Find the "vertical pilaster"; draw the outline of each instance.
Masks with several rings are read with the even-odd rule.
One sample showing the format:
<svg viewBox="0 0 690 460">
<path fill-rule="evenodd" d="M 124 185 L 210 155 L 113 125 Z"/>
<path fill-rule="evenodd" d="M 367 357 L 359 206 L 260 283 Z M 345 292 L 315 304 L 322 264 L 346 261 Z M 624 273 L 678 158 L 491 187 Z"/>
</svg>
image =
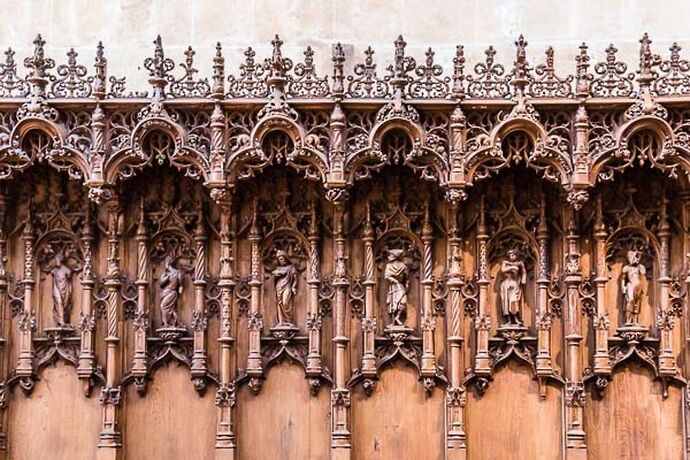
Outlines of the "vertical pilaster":
<svg viewBox="0 0 690 460">
<path fill-rule="evenodd" d="M 220 346 L 219 371 L 220 384 L 216 394 L 215 403 L 217 407 L 217 428 L 215 448 L 217 460 L 231 460 L 235 458 L 236 446 L 236 441 L 233 409 L 236 404 L 236 391 L 234 371 L 235 361 L 233 354 L 234 339 L 233 334 L 233 319 L 232 315 L 234 300 L 235 279 L 233 242 L 235 236 L 231 194 L 224 189 L 212 195 L 220 207 L 220 274 L 219 278 L 220 300 L 220 335 L 218 339 Z"/>
<path fill-rule="evenodd" d="M 34 249 L 35 238 L 31 210 L 32 205 L 29 201 L 27 216 L 21 236 L 23 251 L 24 262 L 22 283 L 24 292 L 24 307 L 19 322 L 19 330 L 20 334 L 19 343 L 18 363 L 15 370 L 16 375 L 20 377 L 20 384 L 23 391 L 28 392 L 33 390 L 34 367 L 34 360 L 35 354 L 33 346 L 33 335 L 36 329 L 36 322 L 34 306 L 34 293 L 36 282 L 34 275 L 34 264 L 35 260 Z"/>
<path fill-rule="evenodd" d="M 677 367 L 673 347 L 672 338 L 674 323 L 673 313 L 670 310 L 670 286 L 671 282 L 670 267 L 670 247 L 671 231 L 668 213 L 668 199 L 664 194 L 660 204 L 660 215 L 658 233 L 657 233 L 660 243 L 659 264 L 659 279 L 658 277 L 660 302 L 659 303 L 659 311 L 657 317 L 657 324 L 660 334 L 660 348 L 658 360 L 659 364 L 659 373 L 663 376 L 675 376 L 677 373 Z"/>
<path fill-rule="evenodd" d="M 261 280 L 260 253 L 260 248 L 261 236 L 259 230 L 257 219 L 257 208 L 258 204 L 255 200 L 251 227 L 248 238 L 251 246 L 251 278 L 249 282 L 251 294 L 250 306 L 248 314 L 249 345 L 247 363 L 247 374 L 250 378 L 250 387 L 254 392 L 258 392 L 262 386 L 263 373 L 261 351 L 261 335 L 263 328 L 263 318 L 261 310 L 261 297 L 263 284 Z"/>
<path fill-rule="evenodd" d="M 422 273 L 422 342 L 421 373 L 422 377 L 433 378 L 436 373 L 436 360 L 434 342 L 435 318 L 433 311 L 433 304 L 432 292 L 434 280 L 433 279 L 433 255 L 432 251 L 433 237 L 433 229 L 430 218 L 428 202 L 425 207 L 425 216 L 421 233 L 423 248 Z"/>
<path fill-rule="evenodd" d="M 308 237 L 309 245 L 309 265 L 307 282 L 308 286 L 308 308 L 307 327 L 309 336 L 309 349 L 306 361 L 306 370 L 308 376 L 318 382 L 322 371 L 321 354 L 321 339 L 322 319 L 319 310 L 320 265 L 319 246 L 320 237 L 317 216 L 316 203 L 311 203 L 311 218 L 310 229 Z"/>
<path fill-rule="evenodd" d="M 207 364 L 206 341 L 206 334 L 208 323 L 206 316 L 205 295 L 206 284 L 207 244 L 208 239 L 205 221 L 203 204 L 199 202 L 196 228 L 194 234 L 195 253 L 194 274 L 194 309 L 192 319 L 192 327 L 194 335 L 194 349 L 192 357 L 191 372 L 197 391 L 204 391 L 208 369 Z"/>
<path fill-rule="evenodd" d="M 487 230 L 485 216 L 484 198 L 482 197 L 480 203 L 476 238 L 478 255 L 477 253 L 478 277 L 477 284 L 479 288 L 479 294 L 478 311 L 475 321 L 475 327 L 477 334 L 477 348 L 475 356 L 475 367 L 474 371 L 475 375 L 482 376 L 490 375 L 491 372 L 489 350 L 489 337 L 491 325 L 491 319 L 487 312 L 489 280 L 488 253 L 488 241 L 489 237 Z"/>
<path fill-rule="evenodd" d="M 551 358 L 551 332 L 552 322 L 551 313 L 548 308 L 549 267 L 549 231 L 546 215 L 546 207 L 545 198 L 542 193 L 540 208 L 540 218 L 536 236 L 539 249 L 538 272 L 538 276 L 536 281 L 538 293 L 537 300 L 536 324 L 538 337 L 538 350 L 536 358 L 536 363 L 537 375 L 541 377 L 546 377 L 553 374 L 553 368 Z"/>
<path fill-rule="evenodd" d="M 335 331 L 333 342 L 335 348 L 334 385 L 331 395 L 332 421 L 331 442 L 331 460 L 345 460 L 350 458 L 351 454 L 350 410 L 351 399 L 350 392 L 346 385 L 349 374 L 349 340 L 347 330 L 347 322 L 346 305 L 349 282 L 347 265 L 348 259 L 346 248 L 345 223 L 345 207 L 348 197 L 348 192 L 341 189 L 330 189 L 327 197 L 334 205 L 333 221 L 334 247 L 334 271 L 335 303 L 334 311 Z"/>
<path fill-rule="evenodd" d="M 142 394 L 146 389 L 146 378 L 148 370 L 147 337 L 150 322 L 148 311 L 149 279 L 148 252 L 148 235 L 143 197 L 140 203 L 138 221 L 135 239 L 137 250 L 137 277 L 136 281 L 137 293 L 137 310 L 134 322 L 134 352 L 131 372 L 134 378 L 137 390 Z"/>
<path fill-rule="evenodd" d="M 606 284 L 608 280 L 606 262 L 606 242 L 607 234 L 605 225 L 603 221 L 603 213 L 601 196 L 597 196 L 594 229 L 595 256 L 596 276 L 594 280 L 596 287 L 596 311 L 593 323 L 595 334 L 594 373 L 598 375 L 610 375 L 611 369 L 610 360 L 608 352 L 608 340 L 610 321 L 606 305 Z"/>
<path fill-rule="evenodd" d="M 364 246 L 364 279 L 363 283 L 365 291 L 365 306 L 364 317 L 362 321 L 363 346 L 362 367 L 361 371 L 365 378 L 373 378 L 377 375 L 375 351 L 375 338 L 377 321 L 375 307 L 375 261 L 373 245 L 374 243 L 374 232 L 371 220 L 371 212 L 369 204 L 367 202 L 366 213 L 366 218 L 363 230 L 362 239 Z"/>
<path fill-rule="evenodd" d="M 10 367 L 9 360 L 10 353 L 6 346 L 8 334 L 11 324 L 11 312 L 9 311 L 8 286 L 8 282 L 6 266 L 7 250 L 7 233 L 5 220 L 7 211 L 7 200 L 4 187 L 0 191 L 0 353 L 0 378 L 4 382 L 8 376 Z M 7 459 L 7 441 L 8 415 L 6 411 L 9 393 L 7 388 L 4 383 L 0 383 L 0 459 Z"/>
<path fill-rule="evenodd" d="M 466 459 L 467 443 L 465 424 L 466 387 L 462 384 L 463 372 L 464 319 L 462 303 L 462 287 L 464 283 L 464 276 L 462 264 L 462 249 L 457 222 L 458 200 L 448 200 L 448 219 L 449 224 L 448 239 L 448 276 L 447 283 L 448 291 L 447 326 L 449 353 L 449 384 L 446 395 L 447 444 L 446 453 L 446 458 L 450 460 L 462 460 Z"/>
<path fill-rule="evenodd" d="M 579 293 L 579 286 L 582 281 L 580 258 L 579 239 L 577 220 L 577 210 L 567 209 L 565 269 L 566 298 L 565 325 L 565 368 L 566 386 L 565 390 L 566 422 L 566 446 L 569 458 L 586 460 L 587 450 L 583 419 L 584 413 L 585 395 L 583 379 L 583 365 L 581 343 L 583 338 L 582 333 L 581 311 Z"/>
<path fill-rule="evenodd" d="M 79 326 L 81 337 L 80 351 L 78 361 L 77 373 L 83 384 L 85 392 L 88 396 L 94 383 L 93 378 L 96 363 L 94 350 L 95 346 L 95 316 L 93 310 L 93 292 L 94 286 L 93 263 L 93 245 L 94 241 L 93 226 L 91 211 L 91 202 L 86 202 L 86 215 L 81 238 L 84 260 L 81 279 L 82 295 L 82 308 Z"/>
<path fill-rule="evenodd" d="M 106 350 L 106 382 L 101 391 L 102 419 L 99 447 L 97 455 L 98 459 L 121 459 L 122 452 L 121 431 L 119 426 L 120 406 L 122 395 L 122 390 L 118 383 L 121 372 L 122 355 L 121 344 L 121 308 L 122 304 L 121 293 L 120 240 L 122 236 L 124 226 L 123 215 L 118 197 L 112 195 L 106 204 L 107 214 L 107 230 L 108 246 L 106 284 L 107 294 L 106 317 L 107 325 Z"/>
</svg>

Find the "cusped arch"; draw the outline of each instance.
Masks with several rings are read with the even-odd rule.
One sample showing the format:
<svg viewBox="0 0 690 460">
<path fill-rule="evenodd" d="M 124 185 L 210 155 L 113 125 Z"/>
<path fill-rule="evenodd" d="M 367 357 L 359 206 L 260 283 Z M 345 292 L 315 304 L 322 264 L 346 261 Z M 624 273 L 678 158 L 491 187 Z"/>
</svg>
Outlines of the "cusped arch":
<svg viewBox="0 0 690 460">
<path fill-rule="evenodd" d="M 106 183 L 114 183 L 121 179 L 125 179 L 133 176 L 142 169 L 155 161 L 161 163 L 167 160 L 174 167 L 193 179 L 208 180 L 210 168 L 209 160 L 203 153 L 189 145 L 186 131 L 181 125 L 166 117 L 159 116 L 145 119 L 138 123 L 133 130 L 128 141 L 119 150 L 112 152 L 106 159 L 103 165 L 103 172 Z M 150 152 L 147 144 L 151 136 L 166 136 L 169 140 L 168 144 L 161 143 L 157 152 Z"/>
<path fill-rule="evenodd" d="M 327 154 L 318 148 L 319 140 L 315 135 L 307 134 L 304 128 L 298 122 L 291 118 L 280 114 L 273 114 L 259 120 L 250 133 L 238 139 L 238 148 L 229 155 L 225 163 L 225 169 L 231 182 L 243 179 L 251 178 L 271 164 L 282 163 L 289 165 L 298 171 L 304 174 L 306 178 L 326 182 L 329 170 L 329 164 Z M 291 144 L 286 152 L 281 152 L 277 149 L 267 148 L 266 144 L 272 135 L 284 135 L 290 140 Z"/>
<path fill-rule="evenodd" d="M 419 174 L 423 179 L 436 182 L 440 185 L 444 185 L 449 179 L 449 169 L 448 155 L 445 147 L 435 139 L 427 135 L 425 129 L 418 123 L 402 116 L 393 116 L 375 125 L 370 132 L 365 146 L 349 153 L 344 165 L 345 176 L 350 184 L 358 180 L 370 177 L 372 171 L 377 171 L 388 164 L 401 163 Z M 410 151 L 404 153 L 402 158 L 391 159 L 383 150 L 385 138 L 392 133 L 402 133 L 409 139 Z"/>
<path fill-rule="evenodd" d="M 82 152 L 67 144 L 65 131 L 62 126 L 50 120 L 36 117 L 25 117 L 18 121 L 6 139 L 0 139 L 0 179 L 10 178 L 15 172 L 24 170 L 35 163 L 44 162 L 54 169 L 67 172 L 71 179 L 88 181 L 90 171 L 88 158 Z M 45 145 L 39 142 L 32 151 L 27 152 L 25 141 L 29 141 L 34 133 L 45 137 L 46 141 Z"/>
<path fill-rule="evenodd" d="M 564 138 L 549 134 L 544 126 L 536 120 L 526 116 L 511 116 L 495 125 L 488 135 L 471 147 L 465 159 L 465 180 L 470 184 L 487 177 L 491 174 L 510 167 L 514 163 L 524 162 L 529 168 L 542 174 L 544 178 L 565 187 L 569 184 L 573 168 L 568 143 Z M 532 152 L 521 152 L 522 158 L 516 158 L 509 152 L 504 151 L 503 142 L 507 137 L 520 133 L 524 134 L 532 144 Z"/>
<path fill-rule="evenodd" d="M 677 177 L 677 168 L 680 167 L 686 176 L 690 177 L 690 146 L 683 142 L 678 142 L 678 138 L 670 124 L 662 118 L 652 115 L 645 115 L 628 121 L 617 129 L 608 144 L 598 152 L 595 153 L 590 171 L 591 183 L 593 185 L 602 180 L 611 180 L 613 171 L 622 171 L 633 165 L 636 161 L 640 163 L 648 163 L 653 168 L 668 173 L 672 177 Z M 643 157 L 630 149 L 630 142 L 634 137 L 646 133 L 656 141 L 656 149 Z"/>
</svg>

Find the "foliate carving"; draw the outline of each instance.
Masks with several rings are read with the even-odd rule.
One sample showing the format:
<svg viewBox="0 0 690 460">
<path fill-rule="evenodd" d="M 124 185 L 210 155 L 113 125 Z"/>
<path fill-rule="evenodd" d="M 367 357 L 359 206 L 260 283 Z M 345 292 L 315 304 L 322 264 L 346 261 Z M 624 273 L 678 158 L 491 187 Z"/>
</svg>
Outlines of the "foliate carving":
<svg viewBox="0 0 690 460">
<path fill-rule="evenodd" d="M 572 93 L 572 86 L 573 76 L 569 75 L 563 78 L 556 75 L 554 67 L 554 51 L 552 47 L 548 47 L 545 53 L 545 62 L 536 66 L 534 72 L 536 76 L 529 83 L 526 90 L 526 94 L 533 97 L 570 97 Z"/>
<path fill-rule="evenodd" d="M 374 53 L 373 48 L 369 47 L 364 51 L 365 57 L 364 63 L 356 64 L 354 68 L 354 76 L 348 76 L 347 96 L 357 98 L 382 98 L 389 95 L 389 89 L 385 80 L 378 77 L 376 71 L 376 65 L 373 58 Z"/>
<path fill-rule="evenodd" d="M 351 403 L 351 397 L 350 390 L 344 389 L 335 389 L 331 391 L 331 402 L 332 406 L 337 407 L 350 407 Z"/>
<path fill-rule="evenodd" d="M 675 41 L 670 48 L 670 56 L 668 60 L 663 60 L 659 65 L 659 70 L 662 74 L 652 84 L 652 91 L 658 95 L 682 95 L 690 93 L 690 74 L 687 73 L 690 71 L 690 62 L 685 59 L 681 59 L 680 54 L 681 48 Z"/>
<path fill-rule="evenodd" d="M 231 75 L 228 78 L 228 97 L 267 97 L 269 93 L 269 87 L 265 80 L 264 69 L 260 64 L 257 64 L 255 59 L 256 55 L 255 51 L 250 47 L 244 52 L 245 58 L 245 62 L 240 65 L 240 73 L 238 77 Z"/>
<path fill-rule="evenodd" d="M 623 62 L 616 60 L 616 54 L 618 50 L 612 43 L 606 50 L 606 60 L 595 65 L 594 70 L 596 75 L 591 84 L 591 93 L 593 96 L 606 97 L 629 97 L 634 93 L 633 84 L 634 74 L 627 72 L 628 66 Z"/>
<path fill-rule="evenodd" d="M 73 97 L 89 97 L 93 90 L 91 83 L 90 78 L 86 78 L 87 70 L 85 66 L 78 64 L 76 59 L 78 55 L 72 47 L 67 53 L 68 63 L 60 65 L 56 68 L 57 76 L 51 86 L 49 96 L 54 97 L 72 98 Z"/>
<path fill-rule="evenodd" d="M 28 95 L 29 91 L 29 86 L 26 81 L 18 76 L 16 63 L 14 59 L 15 52 L 9 47 L 5 52 L 5 62 L 0 65 L 0 97 L 6 98 L 19 97 L 24 97 Z"/>
<path fill-rule="evenodd" d="M 194 58 L 195 52 L 190 45 L 185 52 L 185 62 L 178 64 L 184 71 L 184 75 L 177 79 L 170 75 L 166 76 L 169 82 L 169 95 L 176 97 L 207 97 L 211 92 L 211 88 L 206 78 L 197 79 L 195 76 L 199 71 L 194 66 Z"/>
<path fill-rule="evenodd" d="M 584 384 L 580 382 L 573 382 L 569 381 L 566 382 L 565 397 L 565 402 L 566 406 L 571 407 L 585 407 L 586 397 Z"/>
<path fill-rule="evenodd" d="M 236 388 L 234 383 L 227 383 L 219 386 L 216 392 L 215 399 L 215 405 L 219 407 L 234 407 L 236 403 Z"/>
<path fill-rule="evenodd" d="M 122 390 L 120 386 L 116 387 L 106 387 L 101 390 L 100 399 L 100 405 L 108 405 L 119 406 L 122 400 Z"/>
<path fill-rule="evenodd" d="M 294 97 L 326 97 L 329 93 L 329 88 L 327 78 L 322 78 L 317 76 L 314 64 L 314 53 L 310 45 L 304 52 L 304 62 L 296 64 L 293 71 L 294 75 L 289 77 L 287 95 Z"/>
<path fill-rule="evenodd" d="M 505 69 L 502 65 L 495 62 L 496 50 L 491 46 L 485 51 L 486 57 L 485 63 L 477 63 L 474 68 L 475 76 L 467 76 L 467 90 L 469 97 L 478 98 L 506 98 L 510 96 L 510 88 L 505 75 Z"/>
<path fill-rule="evenodd" d="M 467 402 L 467 392 L 465 386 L 460 386 L 456 387 L 448 387 L 446 394 L 446 401 L 448 406 L 455 407 L 465 407 Z"/>
<path fill-rule="evenodd" d="M 443 73 L 443 68 L 438 64 L 434 63 L 435 52 L 430 48 L 425 53 L 426 58 L 424 65 L 418 65 L 415 70 L 416 79 L 414 77 L 407 87 L 408 96 L 415 98 L 445 98 L 449 92 L 449 87 L 450 77 L 442 77 Z"/>
</svg>

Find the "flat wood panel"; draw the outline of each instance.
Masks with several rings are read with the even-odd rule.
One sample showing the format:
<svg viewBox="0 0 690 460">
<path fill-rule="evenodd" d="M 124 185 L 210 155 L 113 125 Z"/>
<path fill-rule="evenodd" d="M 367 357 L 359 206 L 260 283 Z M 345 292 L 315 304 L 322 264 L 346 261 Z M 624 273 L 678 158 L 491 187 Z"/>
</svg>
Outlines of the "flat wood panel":
<svg viewBox="0 0 690 460">
<path fill-rule="evenodd" d="M 443 459 L 444 421 L 443 392 L 437 388 L 430 397 L 427 397 L 415 371 L 409 367 L 397 366 L 383 371 L 372 395 L 367 398 L 359 389 L 353 396 L 353 459 Z"/>
<path fill-rule="evenodd" d="M 650 459 L 665 460 L 674 460 L 683 458 L 682 392 L 677 387 L 669 387 L 669 397 L 663 400 L 661 384 L 653 380 L 649 372 L 635 362 L 614 374 L 613 380 L 609 385 L 602 400 L 587 403 L 585 410 L 585 429 L 588 436 L 589 456 L 591 460 L 619 459 L 624 460 Z"/>
<path fill-rule="evenodd" d="M 40 375 L 30 399 L 25 397 L 19 390 L 13 394 L 9 416 L 9 452 L 12 459 L 29 459 L 36 460 L 61 458 L 79 460 L 89 460 L 95 458 L 100 428 L 101 410 L 98 399 L 98 389 L 94 390 L 94 395 L 88 400 L 84 395 L 81 383 L 78 380 L 73 367 L 60 363 L 55 366 L 46 368 Z"/>
<path fill-rule="evenodd" d="M 485 396 L 481 397 L 472 392 L 468 397 L 467 413 L 468 458 L 472 460 L 515 460 L 556 459 L 563 458 L 561 430 L 562 424 L 560 389 L 547 387 L 546 398 L 541 399 L 537 382 L 533 379 L 529 369 L 513 360 L 496 373 Z"/>
<path fill-rule="evenodd" d="M 127 460 L 140 460 L 156 458 L 190 458 L 193 452 L 193 458 L 210 459 L 214 456 L 214 447 L 216 413 L 212 388 L 201 399 L 192 387 L 188 370 L 172 362 L 166 367 L 156 371 L 145 398 L 138 396 L 132 386 L 127 388 L 124 415 L 125 422 L 124 439 L 124 449 Z"/>
<path fill-rule="evenodd" d="M 298 460 L 307 459 L 322 460 L 330 458 L 330 397 L 328 387 L 322 387 L 317 397 L 311 397 L 303 369 L 292 363 L 284 362 L 270 369 L 266 380 L 259 395 L 253 395 L 245 385 L 238 393 L 238 438 L 239 458 L 258 460 Z"/>
</svg>

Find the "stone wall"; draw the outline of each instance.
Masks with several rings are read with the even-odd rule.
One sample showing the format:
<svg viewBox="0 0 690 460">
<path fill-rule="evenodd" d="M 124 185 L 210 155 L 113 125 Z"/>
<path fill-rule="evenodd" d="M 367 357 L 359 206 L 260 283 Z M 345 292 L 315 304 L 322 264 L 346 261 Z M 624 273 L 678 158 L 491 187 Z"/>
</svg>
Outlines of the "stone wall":
<svg viewBox="0 0 690 460">
<path fill-rule="evenodd" d="M 548 45 L 555 47 L 557 68 L 572 72 L 574 55 L 583 39 L 589 44 L 591 55 L 599 59 L 610 42 L 615 43 L 624 62 L 637 63 L 638 40 L 644 32 L 650 33 L 655 51 L 664 54 L 674 39 L 682 46 L 690 47 L 690 32 L 685 19 L 690 16 L 690 3 L 682 0 L 578 0 L 562 1 L 540 0 L 255 0 L 3 0 L 0 28 L 0 47 L 11 46 L 21 58 L 31 53 L 33 39 L 39 31 L 47 42 L 47 53 L 61 63 L 70 47 L 74 47 L 83 63 L 91 63 L 99 39 L 105 43 L 110 75 L 127 76 L 130 89 L 146 89 L 146 74 L 141 67 L 142 60 L 152 52 L 152 41 L 156 34 L 162 34 L 167 55 L 180 62 L 186 46 L 191 45 L 196 49 L 197 68 L 209 76 L 215 42 L 222 41 L 227 59 L 227 74 L 235 73 L 244 49 L 251 44 L 260 60 L 270 52 L 270 40 L 277 32 L 285 42 L 284 53 L 299 59 L 302 51 L 308 43 L 315 48 L 317 63 L 323 74 L 328 69 L 331 43 L 339 41 L 346 45 L 346 51 L 360 60 L 363 49 L 370 44 L 379 52 L 379 59 L 392 55 L 392 41 L 402 32 L 408 44 L 408 52 L 421 60 L 426 47 L 433 46 L 438 62 L 449 68 L 456 43 L 464 44 L 468 61 L 474 63 L 483 58 L 484 49 L 491 44 L 499 51 L 496 59 L 510 65 L 513 59 L 513 41 L 522 32 L 529 42 L 528 55 L 534 63 Z"/>
</svg>

